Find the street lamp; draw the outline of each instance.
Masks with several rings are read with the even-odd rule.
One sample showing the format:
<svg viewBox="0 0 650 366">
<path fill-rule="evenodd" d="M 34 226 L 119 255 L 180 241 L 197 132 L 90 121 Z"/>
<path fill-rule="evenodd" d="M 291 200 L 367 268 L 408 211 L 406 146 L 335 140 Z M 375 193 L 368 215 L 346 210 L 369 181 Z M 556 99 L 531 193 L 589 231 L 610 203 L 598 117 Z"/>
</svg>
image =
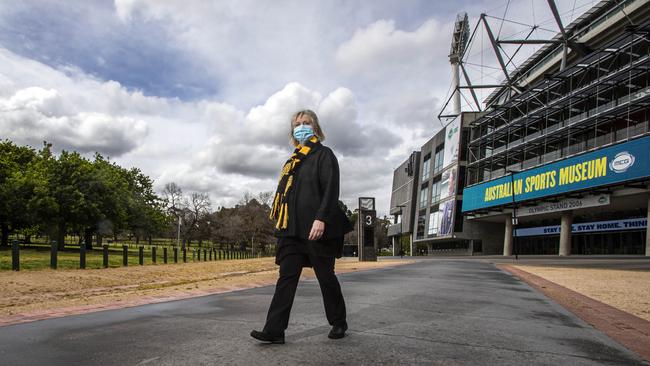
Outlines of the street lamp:
<svg viewBox="0 0 650 366">
<path fill-rule="evenodd" d="M 206 220 L 207 230 L 207 240 L 208 242 L 210 247 L 213 247 L 212 239 L 211 234 L 210 220 Z"/>
<path fill-rule="evenodd" d="M 402 241 L 403 231 L 403 219 L 404 221 L 403 212 L 403 208 L 407 207 L 405 206 L 407 205 L 397 205 L 395 206 L 400 208 L 400 225 L 399 240 L 401 257 L 403 254 L 403 245 Z"/>
<path fill-rule="evenodd" d="M 516 227 L 518 224 L 518 219 L 516 213 L 517 208 L 516 205 L 515 197 L 514 174 L 519 172 L 519 170 L 509 169 L 506 172 L 510 174 L 511 182 L 511 200 L 513 208 L 512 217 L 512 224 L 513 248 L 515 255 L 515 259 L 518 260 L 517 239 L 516 231 Z"/>
<path fill-rule="evenodd" d="M 178 226 L 177 233 L 177 247 L 180 247 L 180 239 L 181 221 L 181 217 L 179 213 L 178 216 L 178 223 L 177 228 Z"/>
<path fill-rule="evenodd" d="M 177 230 L 177 247 L 180 247 L 180 240 L 181 220 L 181 210 L 173 206 L 168 209 L 169 214 L 176 215 L 178 219 Z"/>
</svg>

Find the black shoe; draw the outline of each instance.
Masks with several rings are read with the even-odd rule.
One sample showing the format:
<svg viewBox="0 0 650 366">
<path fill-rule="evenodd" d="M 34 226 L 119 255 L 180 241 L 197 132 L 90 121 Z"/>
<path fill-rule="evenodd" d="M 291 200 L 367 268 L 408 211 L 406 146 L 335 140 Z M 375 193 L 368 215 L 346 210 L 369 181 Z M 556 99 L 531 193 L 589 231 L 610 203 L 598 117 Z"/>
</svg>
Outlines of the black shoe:
<svg viewBox="0 0 650 366">
<path fill-rule="evenodd" d="M 273 344 L 284 344 L 285 340 L 284 335 L 277 336 L 255 330 L 254 330 L 250 332 L 251 337 L 252 337 L 260 341 L 265 342 L 269 342 Z"/>
<path fill-rule="evenodd" d="M 333 339 L 339 339 L 344 337 L 345 336 L 345 332 L 348 328 L 347 323 L 342 324 L 344 325 L 334 325 L 328 335 L 328 338 Z"/>
</svg>

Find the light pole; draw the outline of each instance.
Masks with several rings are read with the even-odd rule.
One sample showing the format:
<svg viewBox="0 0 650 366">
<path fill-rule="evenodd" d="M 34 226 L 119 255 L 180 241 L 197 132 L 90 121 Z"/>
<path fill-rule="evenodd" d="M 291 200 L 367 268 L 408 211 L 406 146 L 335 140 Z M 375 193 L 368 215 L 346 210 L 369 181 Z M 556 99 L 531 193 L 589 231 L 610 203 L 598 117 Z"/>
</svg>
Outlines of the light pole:
<svg viewBox="0 0 650 366">
<path fill-rule="evenodd" d="M 516 213 L 517 208 L 516 206 L 515 195 L 514 174 L 520 172 L 517 170 L 510 170 L 510 169 L 506 171 L 510 174 L 511 182 L 511 200 L 513 208 L 512 217 L 512 225 L 513 247 L 515 255 L 515 259 L 518 260 L 517 239 L 516 231 L 516 227 L 518 224 L 518 219 Z"/>
<path fill-rule="evenodd" d="M 178 214 L 178 218 L 177 233 L 177 247 L 180 247 L 180 236 L 181 222 L 181 218 L 180 214 Z"/>
<path fill-rule="evenodd" d="M 404 205 L 397 205 L 395 206 L 400 208 L 400 229 L 399 236 L 400 252 L 400 256 L 403 256 L 403 245 L 402 241 L 403 231 L 403 219 L 404 221 L 403 212 L 403 208 L 407 207 Z"/>
<path fill-rule="evenodd" d="M 209 247 L 213 248 L 213 244 L 212 242 L 210 220 L 206 220 L 207 230 L 207 240 L 209 244 Z"/>
</svg>

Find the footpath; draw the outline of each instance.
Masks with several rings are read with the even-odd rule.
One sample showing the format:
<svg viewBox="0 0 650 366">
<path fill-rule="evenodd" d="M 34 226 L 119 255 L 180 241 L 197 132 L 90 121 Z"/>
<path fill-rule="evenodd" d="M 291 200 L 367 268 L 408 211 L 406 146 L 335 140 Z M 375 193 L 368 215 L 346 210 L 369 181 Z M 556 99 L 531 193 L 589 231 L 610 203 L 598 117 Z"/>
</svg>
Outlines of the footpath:
<svg viewBox="0 0 650 366">
<path fill-rule="evenodd" d="M 250 330 L 262 328 L 274 286 L 269 286 L 122 309 L 105 311 L 0 327 L 0 359 L 7 365 L 60 365 L 75 364 L 138 365 L 150 364 L 163 365 L 288 365 L 301 364 L 324 365 L 573 365 L 649 365 L 637 355 L 516 277 L 485 261 L 461 259 L 420 260 L 416 263 L 389 268 L 341 274 L 340 278 L 348 310 L 349 335 L 340 340 L 330 340 L 318 283 L 314 279 L 300 282 L 285 345 L 264 345 L 249 337 Z"/>
</svg>

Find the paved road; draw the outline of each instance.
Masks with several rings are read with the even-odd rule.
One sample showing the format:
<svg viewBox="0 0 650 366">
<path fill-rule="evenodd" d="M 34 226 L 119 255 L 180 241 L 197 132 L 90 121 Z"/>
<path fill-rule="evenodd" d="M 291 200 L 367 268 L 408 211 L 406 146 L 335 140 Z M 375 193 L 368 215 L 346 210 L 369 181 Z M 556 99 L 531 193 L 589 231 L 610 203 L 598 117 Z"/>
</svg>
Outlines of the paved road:
<svg viewBox="0 0 650 366">
<path fill-rule="evenodd" d="M 644 365 L 636 356 L 518 280 L 483 261 L 461 260 L 425 260 L 414 264 L 395 268 L 345 274 L 340 276 L 348 307 L 349 336 L 341 340 L 329 340 L 326 336 L 328 331 L 317 281 L 301 281 L 285 345 L 262 345 L 248 336 L 251 329 L 261 327 L 273 290 L 273 286 L 197 298 L 42 321 L 0 328 L 0 365 L 225 365 L 285 365 L 289 364 L 328 365 L 418 364 L 427 365 Z"/>
</svg>

